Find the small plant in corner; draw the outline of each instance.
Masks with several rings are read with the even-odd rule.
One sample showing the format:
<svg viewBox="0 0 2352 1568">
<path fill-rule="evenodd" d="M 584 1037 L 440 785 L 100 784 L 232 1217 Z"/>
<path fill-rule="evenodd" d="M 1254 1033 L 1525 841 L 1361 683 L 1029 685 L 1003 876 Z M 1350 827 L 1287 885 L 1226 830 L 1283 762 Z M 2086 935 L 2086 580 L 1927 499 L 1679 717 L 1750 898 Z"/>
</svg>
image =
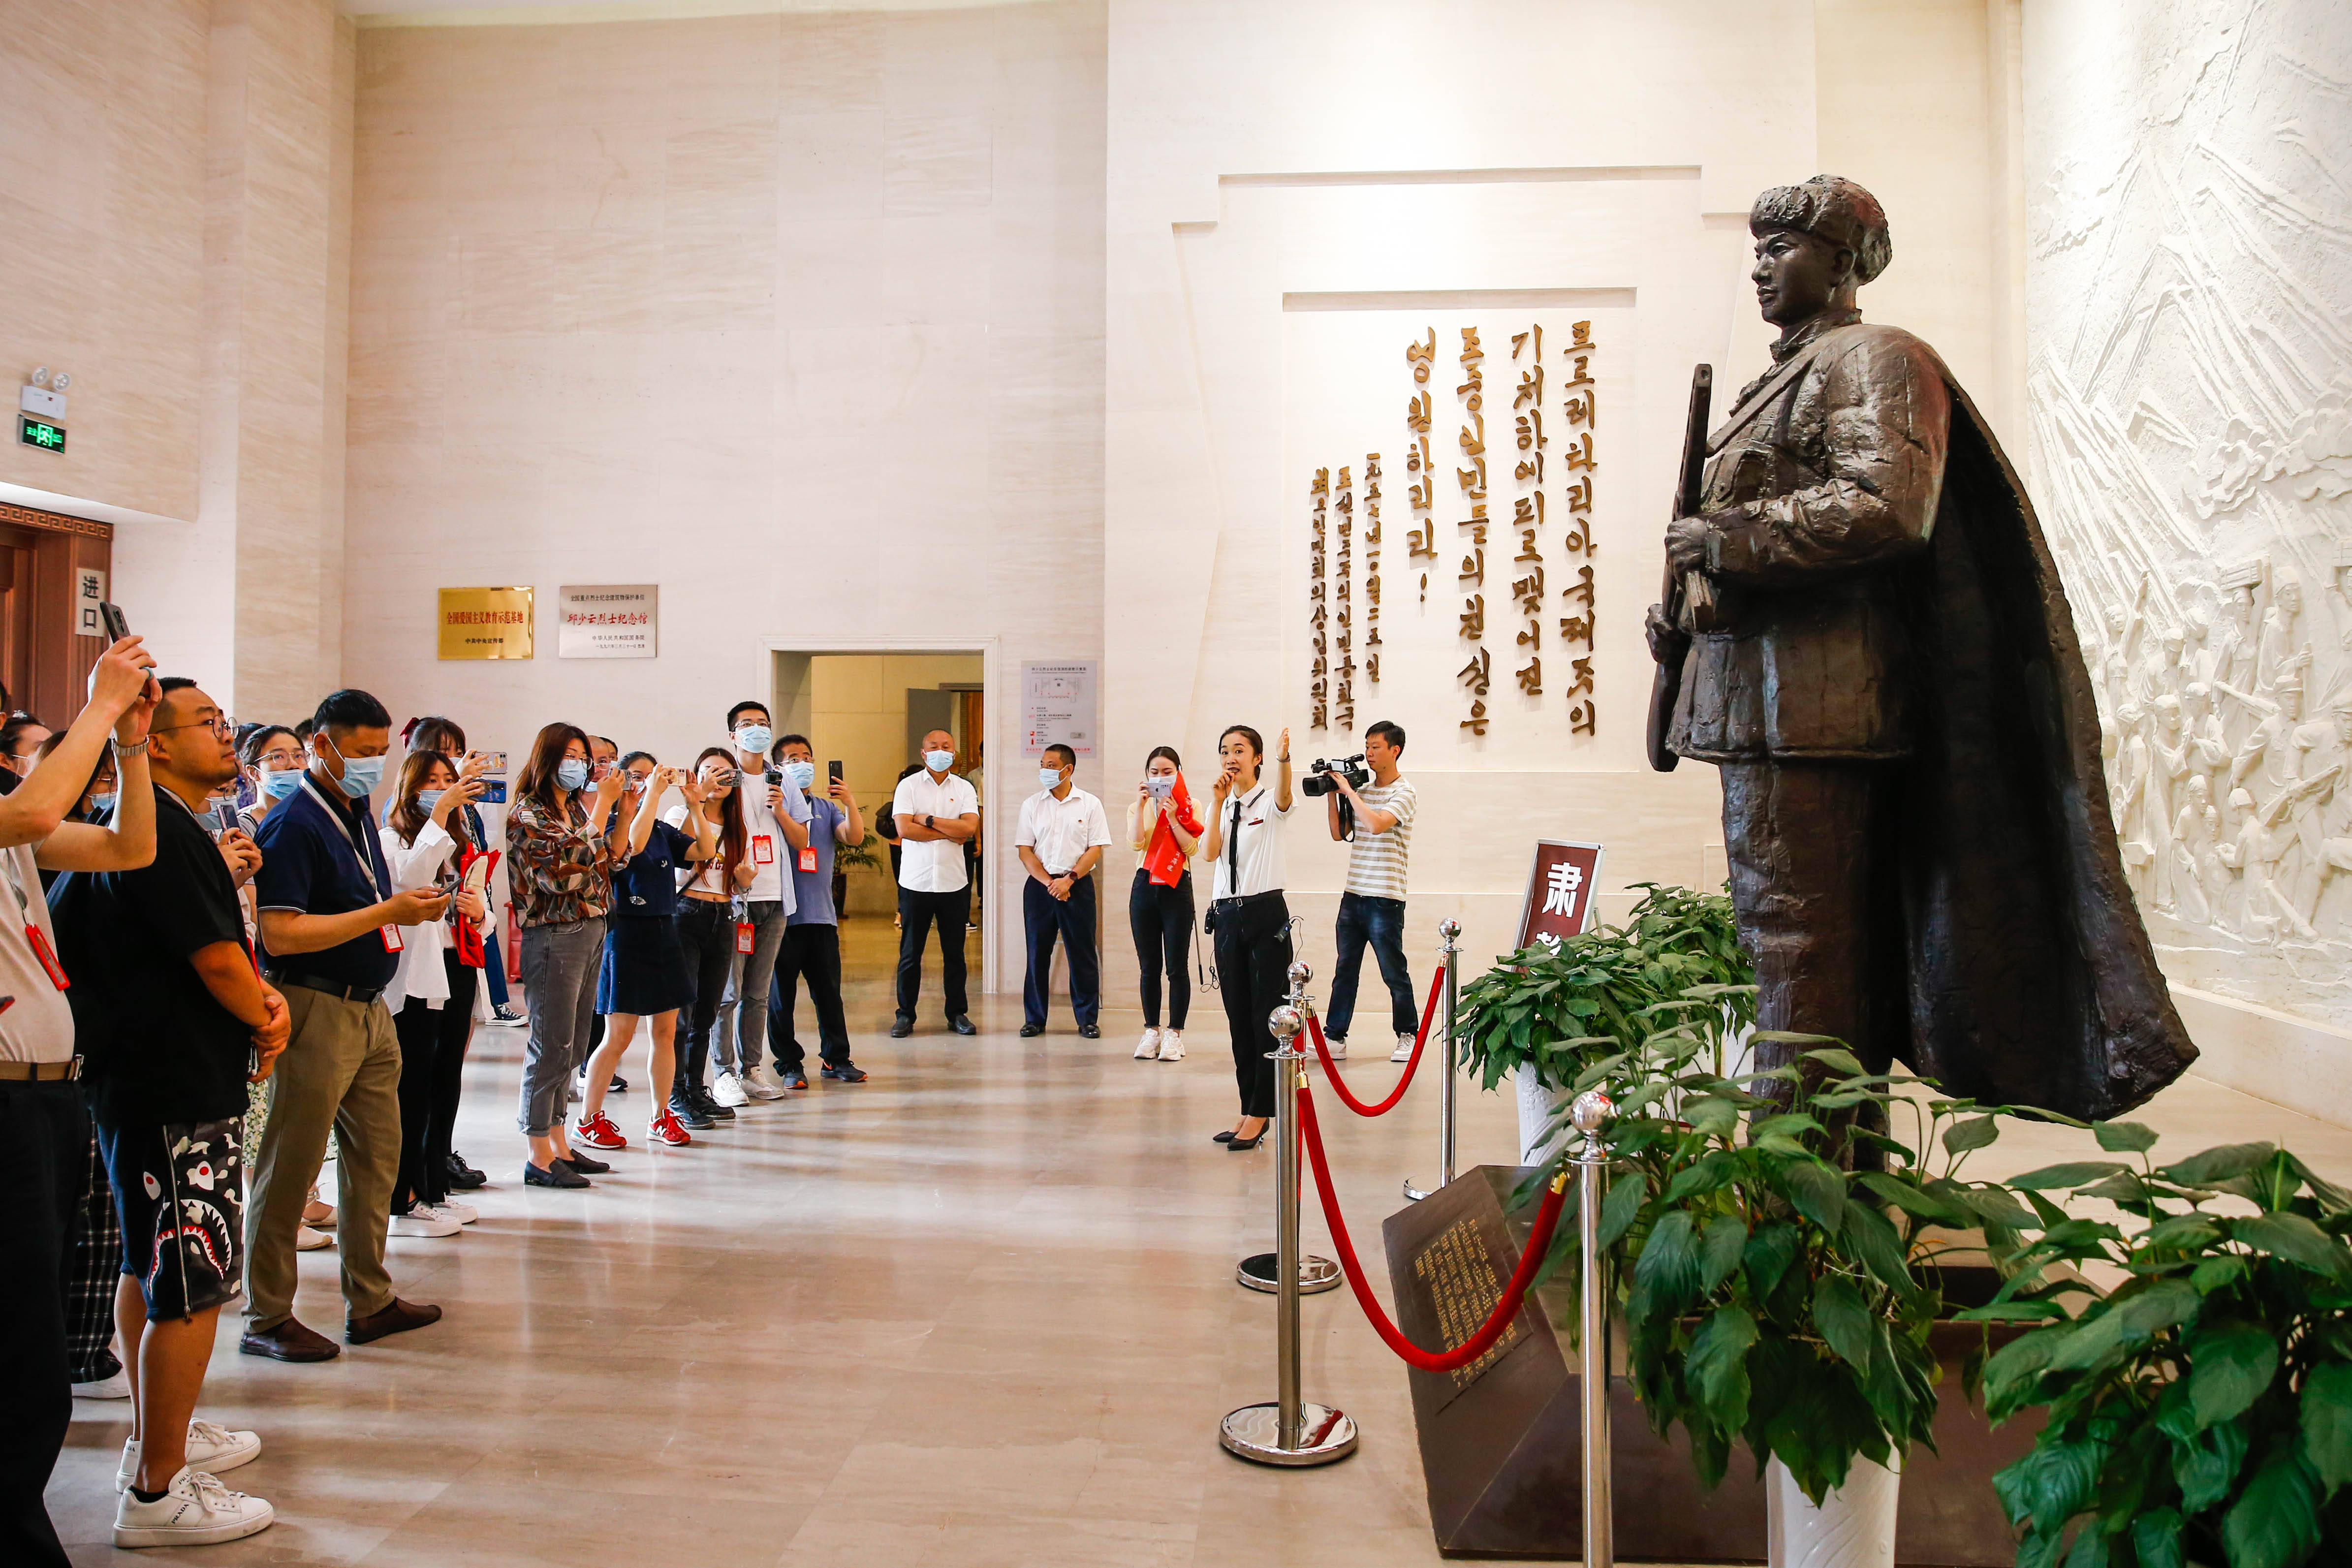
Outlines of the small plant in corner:
<svg viewBox="0 0 2352 1568">
<path fill-rule="evenodd" d="M 2305 1563 L 2352 1563 L 2352 1195 L 2317 1178 L 2295 1155 L 2261 1142 L 2218 1147 L 2164 1166 L 2152 1163 L 2156 1133 L 2136 1123 L 2097 1124 L 2101 1149 L 2136 1160 L 2062 1164 L 2013 1178 L 2040 1212 L 2044 1228 L 2015 1259 L 2019 1268 L 1991 1304 L 1959 1317 L 2043 1324 L 1990 1356 L 1980 1374 L 1989 1414 L 1997 1421 L 2032 1406 L 2047 1406 L 2048 1422 L 2032 1452 L 1995 1477 L 2003 1505 L 2023 1533 L 2020 1568 L 2289 1568 Z M 2118 1273 L 2124 1280 L 2105 1295 L 2044 1276 L 2058 1262 Z M 2113 1203 L 2132 1224 L 2069 1216 L 2087 1198 Z M 2042 1194 L 2063 1190 L 2075 1201 L 2063 1208 Z"/>
</svg>

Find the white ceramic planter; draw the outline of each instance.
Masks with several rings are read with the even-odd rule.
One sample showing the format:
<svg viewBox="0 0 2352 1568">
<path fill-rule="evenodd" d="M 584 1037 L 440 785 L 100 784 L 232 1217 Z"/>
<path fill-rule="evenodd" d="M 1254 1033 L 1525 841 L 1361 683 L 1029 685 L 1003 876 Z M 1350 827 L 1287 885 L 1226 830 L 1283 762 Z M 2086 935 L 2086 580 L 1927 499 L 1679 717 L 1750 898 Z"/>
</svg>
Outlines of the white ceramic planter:
<svg viewBox="0 0 2352 1568">
<path fill-rule="evenodd" d="M 1827 1495 L 1822 1505 L 1815 1508 L 1777 1457 L 1768 1463 L 1768 1551 L 1770 1568 L 1894 1568 L 1900 1472 L 1857 1458 L 1850 1468 L 1845 1486 Z"/>
</svg>

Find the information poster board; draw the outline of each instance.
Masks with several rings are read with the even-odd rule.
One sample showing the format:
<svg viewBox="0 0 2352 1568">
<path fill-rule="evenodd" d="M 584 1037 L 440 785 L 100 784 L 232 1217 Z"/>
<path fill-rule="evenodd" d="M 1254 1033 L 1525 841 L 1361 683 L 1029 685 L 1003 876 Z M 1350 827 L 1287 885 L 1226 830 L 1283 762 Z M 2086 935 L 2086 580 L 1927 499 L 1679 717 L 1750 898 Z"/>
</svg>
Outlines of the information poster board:
<svg viewBox="0 0 2352 1568">
<path fill-rule="evenodd" d="M 528 659 L 534 657 L 534 589 L 529 586 L 441 588 L 438 592 L 438 658 L 442 659 Z"/>
<path fill-rule="evenodd" d="M 1079 758 L 1094 756 L 1097 708 L 1098 666 L 1095 661 L 1024 661 L 1021 686 L 1023 756 L 1038 759 L 1048 744 L 1067 744 Z"/>
<path fill-rule="evenodd" d="M 1516 950 L 1540 941 L 1555 943 L 1591 928 L 1595 922 L 1593 900 L 1601 870 L 1604 848 L 1601 844 L 1543 839 L 1537 842 Z"/>
<path fill-rule="evenodd" d="M 649 658 L 656 657 L 657 584 L 625 584 L 622 585 L 563 585 L 559 588 L 559 658 Z"/>
</svg>

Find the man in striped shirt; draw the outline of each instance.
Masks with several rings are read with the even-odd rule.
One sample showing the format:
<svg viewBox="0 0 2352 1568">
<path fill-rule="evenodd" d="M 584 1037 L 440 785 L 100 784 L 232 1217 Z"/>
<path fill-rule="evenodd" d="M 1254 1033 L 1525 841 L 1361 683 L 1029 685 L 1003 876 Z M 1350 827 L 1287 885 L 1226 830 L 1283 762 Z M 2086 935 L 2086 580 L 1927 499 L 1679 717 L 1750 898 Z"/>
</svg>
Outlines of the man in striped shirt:
<svg viewBox="0 0 2352 1568">
<path fill-rule="evenodd" d="M 1346 839 L 1340 804 L 1343 797 L 1352 807 L 1355 827 L 1348 876 L 1336 922 L 1337 967 L 1326 1017 L 1328 1041 L 1335 1057 L 1344 1057 L 1365 945 L 1370 942 L 1390 994 L 1396 1042 L 1392 1061 L 1409 1059 L 1419 1022 L 1402 942 L 1407 861 L 1417 799 L 1413 786 L 1398 773 L 1406 734 L 1397 724 L 1383 720 L 1366 729 L 1363 755 L 1373 774 L 1371 784 L 1360 792 L 1334 773 L 1335 792 L 1326 796 L 1328 822 L 1333 840 Z"/>
</svg>

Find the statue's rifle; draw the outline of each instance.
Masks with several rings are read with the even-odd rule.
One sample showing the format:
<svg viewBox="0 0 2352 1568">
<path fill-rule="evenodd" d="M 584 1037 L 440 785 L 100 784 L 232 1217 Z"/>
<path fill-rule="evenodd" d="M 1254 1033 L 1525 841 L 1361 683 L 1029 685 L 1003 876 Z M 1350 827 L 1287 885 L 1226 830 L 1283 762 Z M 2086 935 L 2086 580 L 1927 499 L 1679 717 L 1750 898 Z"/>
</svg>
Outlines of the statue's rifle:
<svg viewBox="0 0 2352 1568">
<path fill-rule="evenodd" d="M 1682 458 L 1672 515 L 1676 519 L 1694 515 L 1700 500 L 1712 389 L 1712 366 L 1704 363 L 1694 366 Z M 1654 673 L 1647 721 L 1646 744 L 1650 764 L 1660 773 L 1674 771 L 1680 757 L 1666 745 L 1684 672 L 1684 660 L 1678 657 L 1659 664 Z M 1661 609 L 1668 627 L 1679 627 L 1685 598 L 1684 574 L 1676 572 L 1670 559 L 1665 566 L 1661 595 Z"/>
</svg>

